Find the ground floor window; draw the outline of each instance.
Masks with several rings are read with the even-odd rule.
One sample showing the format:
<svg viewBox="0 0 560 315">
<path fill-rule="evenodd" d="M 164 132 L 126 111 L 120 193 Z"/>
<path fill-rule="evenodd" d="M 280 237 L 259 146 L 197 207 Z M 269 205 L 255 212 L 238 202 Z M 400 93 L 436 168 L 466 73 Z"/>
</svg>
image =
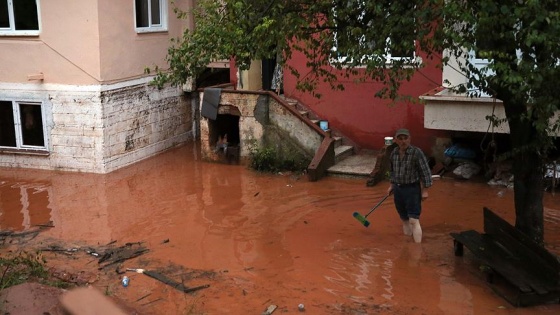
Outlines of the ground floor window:
<svg viewBox="0 0 560 315">
<path fill-rule="evenodd" d="M 44 126 L 44 111 L 41 103 L 10 101 L 0 100 L 0 148 L 27 149 L 42 150 L 46 150 L 46 146 Z"/>
</svg>

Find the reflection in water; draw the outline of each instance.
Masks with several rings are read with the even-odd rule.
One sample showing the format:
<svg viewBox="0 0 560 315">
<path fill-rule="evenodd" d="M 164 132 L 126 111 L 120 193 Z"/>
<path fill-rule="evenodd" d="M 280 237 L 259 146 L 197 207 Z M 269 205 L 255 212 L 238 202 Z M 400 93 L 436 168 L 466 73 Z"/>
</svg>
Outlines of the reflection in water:
<svg viewBox="0 0 560 315">
<path fill-rule="evenodd" d="M 456 276 L 456 270 L 448 264 L 443 263 L 437 267 L 439 267 L 438 274 L 439 274 L 440 292 L 438 307 L 444 314 L 452 313 L 457 310 L 461 310 L 460 314 L 468 315 L 475 314 L 474 310 L 473 295 L 470 289 L 466 286 L 462 284 Z"/>
<path fill-rule="evenodd" d="M 559 224 L 560 222 L 560 211 L 555 209 L 547 208 L 545 206 L 544 213 L 544 218 L 545 224 L 550 223 L 555 224 Z"/>
<path fill-rule="evenodd" d="M 0 229 L 4 230 L 19 231 L 27 230 L 34 226 L 41 225 L 52 225 L 51 211 L 52 209 L 49 196 L 52 191 L 50 183 L 13 181 L 8 179 L 0 180 Z"/>
<path fill-rule="evenodd" d="M 355 288 L 356 291 L 363 293 L 369 288 L 369 284 L 371 284 L 369 277 L 371 266 L 375 263 L 373 255 L 366 254 L 364 253 L 359 256 L 356 266 L 356 272 L 354 275 L 356 285 Z"/>
<path fill-rule="evenodd" d="M 324 290 L 338 297 L 346 297 L 357 303 L 366 303 L 376 291 L 381 289 L 380 296 L 387 300 L 391 300 L 394 295 L 392 291 L 391 277 L 392 261 L 384 256 L 378 249 L 353 249 L 339 250 L 345 247 L 339 239 L 328 247 L 332 252 L 332 257 L 329 266 L 332 275 L 325 275 L 324 278 L 336 286 L 332 287 L 326 287 Z M 347 290 L 350 289 L 353 293 L 349 295 Z M 382 288 L 377 287 L 377 283 L 381 284 Z M 381 264 L 377 261 L 383 261 Z"/>
<path fill-rule="evenodd" d="M 385 283 L 385 287 L 384 289 L 385 293 L 382 294 L 382 297 L 389 301 L 394 297 L 392 290 L 393 287 L 391 283 L 391 271 L 393 267 L 393 262 L 388 259 L 383 262 L 383 266 L 381 276 Z"/>
<path fill-rule="evenodd" d="M 560 255 L 560 210 L 546 207 L 544 209 L 545 240 L 545 243 L 551 251 L 554 251 L 558 255 Z"/>
<path fill-rule="evenodd" d="M 440 281 L 441 287 L 440 292 L 440 300 L 438 306 L 440 310 L 447 314 L 452 312 L 458 309 L 462 310 L 461 314 L 467 315 L 474 314 L 472 296 L 471 292 L 463 285 L 459 283 L 455 279 L 451 277 L 441 276 Z"/>
</svg>

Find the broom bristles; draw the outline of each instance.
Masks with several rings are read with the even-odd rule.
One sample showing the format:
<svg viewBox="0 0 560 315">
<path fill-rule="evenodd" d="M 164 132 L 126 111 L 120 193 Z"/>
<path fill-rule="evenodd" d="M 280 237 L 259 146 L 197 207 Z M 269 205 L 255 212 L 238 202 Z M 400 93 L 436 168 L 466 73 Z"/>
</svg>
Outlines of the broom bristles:
<svg viewBox="0 0 560 315">
<path fill-rule="evenodd" d="M 353 216 L 366 227 L 368 227 L 370 224 L 368 220 L 367 222 L 367 219 L 359 213 L 354 211 Z"/>
</svg>

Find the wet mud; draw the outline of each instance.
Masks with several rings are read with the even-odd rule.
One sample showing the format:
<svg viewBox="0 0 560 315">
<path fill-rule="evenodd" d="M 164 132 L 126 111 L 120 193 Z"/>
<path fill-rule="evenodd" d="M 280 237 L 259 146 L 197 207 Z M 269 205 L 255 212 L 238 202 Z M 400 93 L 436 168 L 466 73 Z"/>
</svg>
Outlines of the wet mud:
<svg viewBox="0 0 560 315">
<path fill-rule="evenodd" d="M 448 233 L 472 229 L 482 231 L 482 209 L 485 205 L 510 222 L 514 222 L 513 191 L 503 187 L 494 187 L 478 181 L 462 181 L 445 177 L 434 182 L 428 200 L 424 202 L 421 220 L 424 236 L 422 244 L 415 244 L 410 236 L 405 236 L 390 197 L 368 216 L 370 226 L 366 228 L 351 215 L 356 211 L 364 215 L 383 198 L 389 183 L 383 182 L 373 187 L 367 187 L 364 180 L 332 177 L 309 183 L 306 177 L 294 174 L 257 174 L 244 166 L 202 162 L 196 145 L 186 145 L 106 175 L 0 168 L 0 231 L 23 232 L 41 228 L 40 234 L 24 240 L 4 240 L 0 252 L 25 248 L 39 248 L 54 245 L 77 249 L 75 253 L 45 252 L 48 263 L 68 272 L 98 272 L 98 278 L 91 284 L 107 295 L 117 297 L 133 307 L 141 314 L 260 314 L 271 305 L 278 305 L 275 313 L 298 313 L 298 304 L 303 304 L 307 314 L 559 314 L 560 305 L 544 305 L 527 308 L 514 308 L 488 287 L 474 257 L 466 249 L 463 257 L 454 257 L 452 239 Z M 92 250 L 113 243 L 120 245 L 138 242 L 149 250 L 136 257 L 123 260 L 119 267 L 99 269 L 99 257 L 92 256 Z M 550 251 L 560 255 L 560 194 L 545 193 L 545 243 Z M 188 294 L 140 272 L 126 271 L 126 267 L 153 270 L 187 287 L 204 287 Z M 121 278 L 125 274 L 131 279 L 128 287 L 122 287 Z"/>
</svg>

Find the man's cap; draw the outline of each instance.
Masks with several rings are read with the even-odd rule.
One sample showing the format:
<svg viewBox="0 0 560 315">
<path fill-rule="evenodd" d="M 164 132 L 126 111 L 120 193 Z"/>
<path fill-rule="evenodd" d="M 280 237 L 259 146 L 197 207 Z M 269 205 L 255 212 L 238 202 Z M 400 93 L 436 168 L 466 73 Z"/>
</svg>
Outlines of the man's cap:
<svg viewBox="0 0 560 315">
<path fill-rule="evenodd" d="M 409 130 L 407 129 L 398 129 L 396 132 L 395 137 L 399 137 L 397 136 L 402 135 L 410 136 Z"/>
</svg>

